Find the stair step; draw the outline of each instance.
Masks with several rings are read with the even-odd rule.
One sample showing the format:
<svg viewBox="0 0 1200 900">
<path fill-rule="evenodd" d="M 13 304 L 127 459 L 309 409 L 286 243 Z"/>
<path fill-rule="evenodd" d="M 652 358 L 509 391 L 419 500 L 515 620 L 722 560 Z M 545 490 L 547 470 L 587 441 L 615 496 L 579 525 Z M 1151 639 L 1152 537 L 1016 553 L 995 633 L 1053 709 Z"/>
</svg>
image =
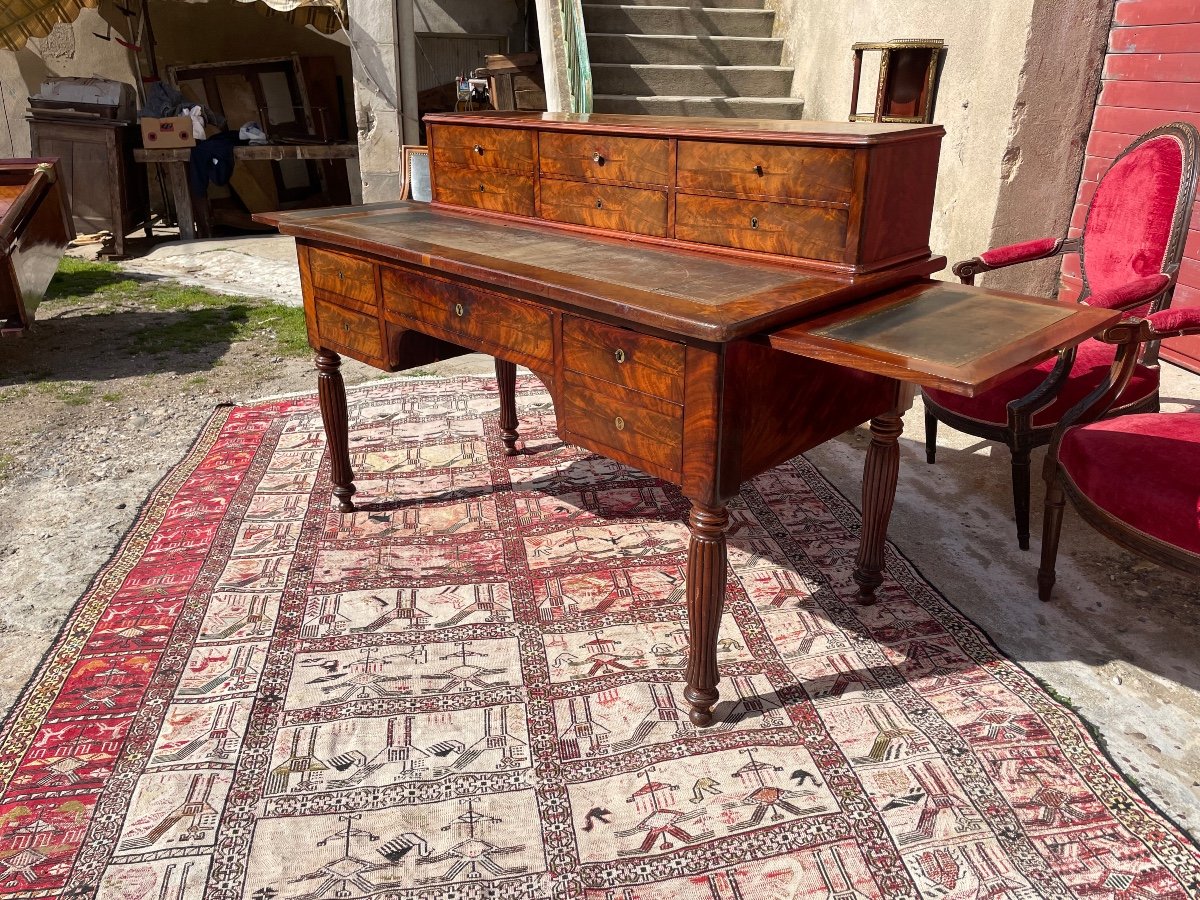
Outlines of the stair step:
<svg viewBox="0 0 1200 900">
<path fill-rule="evenodd" d="M 658 96 L 594 95 L 592 108 L 598 113 L 701 116 L 754 119 L 777 119 L 796 120 L 802 117 L 804 102 L 801 98 L 770 98 L 675 96 Z"/>
<path fill-rule="evenodd" d="M 621 6 L 682 6 L 702 8 L 743 9 L 751 9 L 760 10 L 764 8 L 765 0 L 669 0 L 614 0 L 588 0 L 592 5 Z"/>
<path fill-rule="evenodd" d="M 596 93 L 665 96 L 676 95 L 785 97 L 790 93 L 793 71 L 789 67 L 769 66 L 631 65 L 609 63 L 592 65 L 593 88 Z"/>
<path fill-rule="evenodd" d="M 768 10 L 706 7 L 596 4 L 587 3 L 582 6 L 586 31 L 602 33 L 763 37 L 770 37 L 774 20 L 774 12 Z"/>
<path fill-rule="evenodd" d="M 783 39 L 747 37 L 672 35 L 613 34 L 592 33 L 586 36 L 592 63 L 643 63 L 673 65 L 778 65 L 782 57 Z"/>
</svg>

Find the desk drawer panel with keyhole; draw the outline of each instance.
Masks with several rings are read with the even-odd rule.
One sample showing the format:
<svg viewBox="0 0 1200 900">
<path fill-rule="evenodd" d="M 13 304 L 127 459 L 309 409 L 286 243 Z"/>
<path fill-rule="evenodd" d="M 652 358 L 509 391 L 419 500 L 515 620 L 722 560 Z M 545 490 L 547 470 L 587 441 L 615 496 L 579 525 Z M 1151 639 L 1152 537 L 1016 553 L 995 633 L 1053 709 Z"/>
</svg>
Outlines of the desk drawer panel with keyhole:
<svg viewBox="0 0 1200 900">
<path fill-rule="evenodd" d="M 529 175 L 479 169 L 458 168 L 438 171 L 435 182 L 435 198 L 439 202 L 485 210 L 532 217 L 535 213 L 533 178 Z"/>
<path fill-rule="evenodd" d="M 475 339 L 462 345 L 478 349 L 497 347 L 509 351 L 508 358 L 526 365 L 550 362 L 553 358 L 552 317 L 549 311 L 532 303 L 469 287 L 399 268 L 385 268 L 382 275 L 384 311 L 447 333 L 461 335 Z"/>
<path fill-rule="evenodd" d="M 543 176 L 664 186 L 671 184 L 670 155 L 670 142 L 665 139 L 630 138 L 599 134 L 579 134 L 543 132 L 539 140 L 539 169 Z"/>
<path fill-rule="evenodd" d="M 742 197 L 756 196 L 795 200 L 822 201 L 849 204 L 854 194 L 855 151 L 842 148 L 692 141 L 680 140 L 678 147 L 677 180 L 678 191 L 723 194 Z"/>
<path fill-rule="evenodd" d="M 378 314 L 369 315 L 331 302 L 324 294 L 313 297 L 313 308 L 320 344 L 352 357 L 379 367 L 385 367 L 386 356 L 383 351 L 382 335 Z"/>
<path fill-rule="evenodd" d="M 533 131 L 509 128 L 432 125 L 430 144 L 438 182 L 448 172 L 460 168 L 483 169 L 501 169 L 533 175 L 534 169 Z"/>
<path fill-rule="evenodd" d="M 848 210 L 837 206 L 777 203 L 679 194 L 676 199 L 675 235 L 677 239 L 729 247 L 835 262 L 841 261 L 845 253 L 848 228 Z"/>
<path fill-rule="evenodd" d="M 376 288 L 374 264 L 369 261 L 334 252 L 310 248 L 307 252 L 311 284 L 317 290 L 372 306 L 378 306 Z"/>
<path fill-rule="evenodd" d="M 541 182 L 541 217 L 548 220 L 661 237 L 667 235 L 667 193 L 663 191 L 585 182 L 543 178 Z"/>
<path fill-rule="evenodd" d="M 683 344 L 572 316 L 564 316 L 562 343 L 564 368 L 676 403 L 682 403 L 684 398 L 684 371 L 685 349 Z"/>
<path fill-rule="evenodd" d="M 620 461 L 638 465 L 638 461 L 648 461 L 673 472 L 681 471 L 682 461 L 683 407 L 648 395 L 622 390 L 606 383 L 571 371 L 564 371 L 561 396 L 563 426 L 566 431 L 579 438 L 585 447 L 589 441 L 599 444 L 605 453 Z"/>
</svg>

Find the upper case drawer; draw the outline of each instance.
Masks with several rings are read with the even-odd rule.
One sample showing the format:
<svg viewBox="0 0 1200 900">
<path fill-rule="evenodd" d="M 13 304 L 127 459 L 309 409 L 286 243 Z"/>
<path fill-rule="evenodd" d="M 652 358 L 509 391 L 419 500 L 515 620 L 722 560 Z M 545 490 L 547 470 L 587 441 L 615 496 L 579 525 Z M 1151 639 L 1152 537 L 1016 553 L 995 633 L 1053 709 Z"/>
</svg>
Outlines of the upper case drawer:
<svg viewBox="0 0 1200 900">
<path fill-rule="evenodd" d="M 438 180 L 450 169 L 466 168 L 500 169 L 532 174 L 534 170 L 533 132 L 528 130 L 505 128 L 434 125 L 432 129 L 431 147 Z"/>
<path fill-rule="evenodd" d="M 671 182 L 669 140 L 619 137 L 600 134 L 592 135 L 543 132 L 539 139 L 539 165 L 541 174 L 591 180 L 646 184 L 666 186 Z"/>
<path fill-rule="evenodd" d="M 675 235 L 677 239 L 832 262 L 844 261 L 848 214 L 844 208 L 730 199 L 679 194 L 676 199 Z"/>
<path fill-rule="evenodd" d="M 307 252 L 311 285 L 314 289 L 326 291 L 372 305 L 377 305 L 374 265 L 369 261 L 321 249 L 309 248 Z"/>
<path fill-rule="evenodd" d="M 680 190 L 729 193 L 744 196 L 751 195 L 848 203 L 853 197 L 855 150 L 836 148 L 690 141 L 680 140 L 678 147 L 677 185 Z"/>
<path fill-rule="evenodd" d="M 571 316 L 564 316 L 562 341 L 564 366 L 569 369 L 681 404 L 684 396 L 685 345 L 621 328 Z"/>
<path fill-rule="evenodd" d="M 541 180 L 541 217 L 549 220 L 661 237 L 667 235 L 667 196 L 666 191 L 546 178 Z"/>
<path fill-rule="evenodd" d="M 444 331 L 471 337 L 481 342 L 509 351 L 521 361 L 528 359 L 549 362 L 553 359 L 552 318 L 548 311 L 531 303 L 507 298 L 491 292 L 473 289 L 434 277 L 402 269 L 385 268 L 382 274 L 384 308 L 407 318 L 434 326 Z"/>
<path fill-rule="evenodd" d="M 506 172 L 459 168 L 436 172 L 435 197 L 439 202 L 516 215 L 531 216 L 535 214 L 533 176 Z"/>
</svg>

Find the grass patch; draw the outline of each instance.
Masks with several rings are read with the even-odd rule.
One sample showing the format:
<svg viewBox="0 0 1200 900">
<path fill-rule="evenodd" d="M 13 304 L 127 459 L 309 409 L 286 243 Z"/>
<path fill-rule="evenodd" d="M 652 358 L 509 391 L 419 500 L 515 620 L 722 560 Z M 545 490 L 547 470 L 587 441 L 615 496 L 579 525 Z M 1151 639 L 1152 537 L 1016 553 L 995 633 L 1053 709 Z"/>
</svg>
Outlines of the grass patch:
<svg viewBox="0 0 1200 900">
<path fill-rule="evenodd" d="M 102 395 L 101 399 L 106 402 L 113 403 L 120 401 L 123 395 L 119 392 L 107 392 Z"/>
<path fill-rule="evenodd" d="M 7 453 L 0 453 L 0 482 L 6 480 L 16 468 L 17 461 L 14 455 Z"/>
<path fill-rule="evenodd" d="M 66 381 L 61 382 L 45 381 L 37 384 L 38 391 L 68 406 L 83 406 L 91 402 L 95 393 L 95 388 L 92 384 Z"/>
<path fill-rule="evenodd" d="M 106 311 L 133 308 L 167 314 L 155 322 L 131 332 L 128 348 L 131 352 L 161 354 L 170 352 L 195 353 L 220 344 L 264 338 L 276 353 L 283 356 L 302 356 L 308 353 L 303 310 L 267 300 L 229 296 L 169 281 L 146 281 L 130 278 L 121 272 L 118 264 L 64 257 L 47 293 L 47 300 L 73 304 L 88 304 Z"/>
</svg>

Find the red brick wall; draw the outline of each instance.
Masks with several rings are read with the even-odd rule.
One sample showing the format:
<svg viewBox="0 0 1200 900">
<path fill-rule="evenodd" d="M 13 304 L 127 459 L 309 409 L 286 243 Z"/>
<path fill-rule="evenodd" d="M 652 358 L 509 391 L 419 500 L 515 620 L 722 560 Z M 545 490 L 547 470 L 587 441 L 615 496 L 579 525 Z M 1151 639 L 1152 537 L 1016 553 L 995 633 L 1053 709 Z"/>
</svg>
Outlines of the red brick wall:
<svg viewBox="0 0 1200 900">
<path fill-rule="evenodd" d="M 1078 234 L 1097 181 L 1118 153 L 1137 136 L 1168 121 L 1186 121 L 1200 128 L 1200 0 L 1117 0 L 1100 94 L 1087 147 L 1087 154 L 1072 221 L 1071 236 Z M 1180 277 L 1172 305 L 1179 307 L 1200 307 L 1200 203 L 1192 216 Z M 1163 357 L 1200 372 L 1200 335 L 1166 342 Z M 1061 297 L 1074 299 L 1080 288 L 1078 257 L 1064 258 Z"/>
</svg>

